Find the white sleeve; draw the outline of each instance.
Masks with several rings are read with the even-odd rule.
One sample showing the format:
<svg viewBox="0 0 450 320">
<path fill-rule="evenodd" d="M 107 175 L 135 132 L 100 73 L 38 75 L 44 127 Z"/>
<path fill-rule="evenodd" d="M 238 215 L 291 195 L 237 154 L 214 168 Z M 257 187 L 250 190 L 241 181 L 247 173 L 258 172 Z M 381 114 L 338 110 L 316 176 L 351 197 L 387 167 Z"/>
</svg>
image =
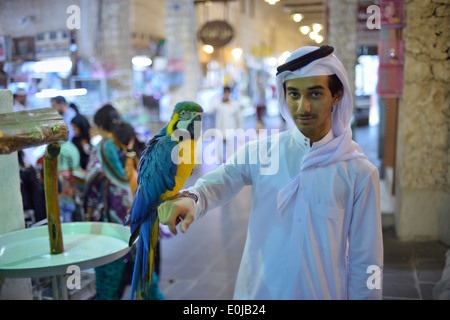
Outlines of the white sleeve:
<svg viewBox="0 0 450 320">
<path fill-rule="evenodd" d="M 379 176 L 378 170 L 375 168 L 367 178 L 363 182 L 356 191 L 353 207 L 353 212 L 348 241 L 349 242 L 348 253 L 348 299 L 382 299 L 383 246 L 380 203 Z"/>
<path fill-rule="evenodd" d="M 198 180 L 194 186 L 187 189 L 188 191 L 197 195 L 198 199 L 195 209 L 195 217 L 196 219 L 202 216 L 210 210 L 225 204 L 233 198 L 245 185 L 250 185 L 252 180 L 251 177 L 249 165 L 243 164 L 236 164 L 236 154 L 225 164 L 219 166 L 200 178 Z M 236 152 L 245 152 L 245 146 Z"/>
</svg>

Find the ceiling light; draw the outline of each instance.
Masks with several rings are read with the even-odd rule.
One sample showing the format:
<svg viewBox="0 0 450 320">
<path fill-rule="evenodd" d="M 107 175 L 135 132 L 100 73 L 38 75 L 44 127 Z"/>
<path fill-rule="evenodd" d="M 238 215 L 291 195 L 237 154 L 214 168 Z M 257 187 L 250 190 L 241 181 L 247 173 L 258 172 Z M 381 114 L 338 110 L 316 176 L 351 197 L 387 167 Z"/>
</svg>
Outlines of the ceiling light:
<svg viewBox="0 0 450 320">
<path fill-rule="evenodd" d="M 231 50 L 231 53 L 234 59 L 236 60 L 240 59 L 243 53 L 243 50 L 240 48 L 235 48 Z"/>
<path fill-rule="evenodd" d="M 80 88 L 78 89 L 59 90 L 55 89 L 45 89 L 37 93 L 36 94 L 36 98 L 50 98 L 58 96 L 69 97 L 86 95 L 88 90 L 84 88 Z"/>
<path fill-rule="evenodd" d="M 319 43 L 323 42 L 324 38 L 323 40 L 323 36 L 319 35 L 317 35 L 315 39 L 316 44 L 317 43 Z"/>
<path fill-rule="evenodd" d="M 213 46 L 209 45 L 203 45 L 202 47 L 203 51 L 204 51 L 208 54 L 210 54 L 214 52 L 214 50 Z"/>
<path fill-rule="evenodd" d="M 299 28 L 300 32 L 304 35 L 308 34 L 310 30 L 310 27 L 308 26 L 303 26 Z"/>
<path fill-rule="evenodd" d="M 55 58 L 36 62 L 33 68 L 35 73 L 65 73 L 69 72 L 72 68 L 72 63 L 69 57 L 65 58 Z"/>
<path fill-rule="evenodd" d="M 313 40 L 315 40 L 318 35 L 317 32 L 312 31 L 312 32 L 309 33 L 309 37 Z"/>
<path fill-rule="evenodd" d="M 288 51 L 283 52 L 278 58 L 277 61 L 279 65 L 284 64 L 286 60 L 290 55 L 291 53 Z"/>
<path fill-rule="evenodd" d="M 265 0 L 265 2 L 269 3 L 271 5 L 277 4 L 276 3 L 280 0 Z"/>
<path fill-rule="evenodd" d="M 296 22 L 300 22 L 303 18 L 303 17 L 300 13 L 296 13 L 292 15 L 292 19 Z"/>
<path fill-rule="evenodd" d="M 323 27 L 322 26 L 321 24 L 317 23 L 313 24 L 312 27 L 313 31 L 317 32 L 321 31 Z"/>
<path fill-rule="evenodd" d="M 132 58 L 132 64 L 137 67 L 147 67 L 151 65 L 152 64 L 152 60 L 147 56 L 136 56 Z"/>
</svg>

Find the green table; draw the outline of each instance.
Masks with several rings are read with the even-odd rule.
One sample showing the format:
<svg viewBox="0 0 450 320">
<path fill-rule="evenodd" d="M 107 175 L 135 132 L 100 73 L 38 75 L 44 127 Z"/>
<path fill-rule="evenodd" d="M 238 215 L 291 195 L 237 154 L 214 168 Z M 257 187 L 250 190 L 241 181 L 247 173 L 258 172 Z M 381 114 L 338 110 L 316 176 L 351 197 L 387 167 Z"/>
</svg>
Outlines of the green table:
<svg viewBox="0 0 450 320">
<path fill-rule="evenodd" d="M 97 267 L 114 261 L 124 256 L 129 250 L 128 242 L 130 235 L 129 227 L 125 227 L 119 224 L 98 222 L 61 223 L 63 236 L 64 252 L 60 254 L 50 254 L 50 248 L 48 230 L 47 226 L 24 229 L 0 235 L 0 278 L 27 278 L 51 276 L 53 285 L 53 295 L 55 299 L 67 299 L 67 288 L 65 278 L 70 274 L 71 267 L 68 272 L 69 266 L 76 266 L 81 270 Z"/>
</svg>

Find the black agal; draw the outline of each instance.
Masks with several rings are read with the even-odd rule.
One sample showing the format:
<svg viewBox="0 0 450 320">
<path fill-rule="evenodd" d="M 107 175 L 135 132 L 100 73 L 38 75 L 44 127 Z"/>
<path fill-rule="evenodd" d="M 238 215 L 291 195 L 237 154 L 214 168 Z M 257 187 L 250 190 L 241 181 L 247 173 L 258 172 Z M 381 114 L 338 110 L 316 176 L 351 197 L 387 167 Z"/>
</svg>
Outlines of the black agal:
<svg viewBox="0 0 450 320">
<path fill-rule="evenodd" d="M 318 59 L 325 57 L 332 53 L 335 49 L 331 46 L 325 45 L 318 49 L 302 56 L 298 58 L 281 65 L 277 69 L 277 75 L 281 73 L 288 70 L 290 71 L 294 71 L 299 69 Z"/>
</svg>

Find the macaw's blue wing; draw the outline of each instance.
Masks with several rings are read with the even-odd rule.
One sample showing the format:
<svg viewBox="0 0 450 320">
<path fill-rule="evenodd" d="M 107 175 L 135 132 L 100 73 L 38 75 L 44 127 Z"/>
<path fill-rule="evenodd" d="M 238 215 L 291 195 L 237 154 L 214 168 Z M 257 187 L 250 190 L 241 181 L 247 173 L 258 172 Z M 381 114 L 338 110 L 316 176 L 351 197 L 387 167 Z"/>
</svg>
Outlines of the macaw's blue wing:
<svg viewBox="0 0 450 320">
<path fill-rule="evenodd" d="M 154 207 L 160 205 L 160 196 L 168 190 L 173 190 L 175 183 L 175 177 L 177 170 L 177 165 L 171 159 L 172 150 L 177 147 L 177 142 L 172 140 L 170 136 L 164 136 L 155 141 L 150 141 L 139 162 L 138 169 L 138 176 L 137 181 L 138 185 L 131 209 L 129 221 L 125 224 L 131 223 L 131 229 L 130 246 L 133 244 L 139 232 L 139 228 L 144 221 L 155 217 L 151 217 L 150 210 Z"/>
<path fill-rule="evenodd" d="M 156 135 L 149 143 L 140 160 L 138 167 L 138 185 L 132 206 L 129 220 L 127 224 L 131 223 L 131 234 L 129 245 L 132 246 L 138 236 L 139 236 L 137 251 L 130 298 L 133 298 L 135 292 L 137 292 L 139 298 L 142 288 L 142 284 L 150 283 L 153 267 L 154 253 L 158 237 L 159 229 L 159 224 L 157 210 L 158 205 L 161 203 L 160 196 L 168 190 L 172 190 L 175 186 L 175 176 L 177 172 L 177 165 L 172 160 L 171 156 L 174 148 L 178 148 L 178 143 L 172 140 L 170 136 L 165 135 Z"/>
</svg>

